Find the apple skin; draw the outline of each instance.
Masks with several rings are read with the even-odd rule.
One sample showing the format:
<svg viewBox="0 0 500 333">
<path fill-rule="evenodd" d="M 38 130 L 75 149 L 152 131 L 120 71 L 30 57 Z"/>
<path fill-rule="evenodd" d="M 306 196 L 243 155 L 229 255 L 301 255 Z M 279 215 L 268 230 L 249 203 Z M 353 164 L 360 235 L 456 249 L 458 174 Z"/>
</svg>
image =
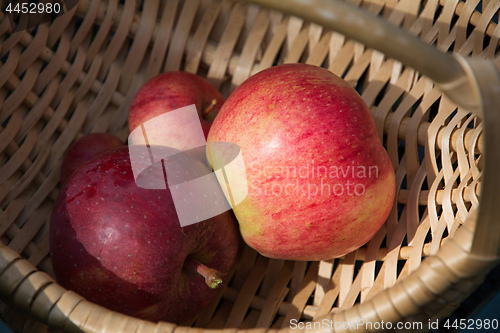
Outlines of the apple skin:
<svg viewBox="0 0 500 333">
<path fill-rule="evenodd" d="M 70 146 L 63 159 L 60 170 L 60 180 L 63 185 L 66 182 L 74 171 L 87 162 L 98 156 L 102 153 L 125 145 L 118 137 L 111 134 L 98 132 L 100 133 L 92 133 L 85 135 L 77 140 Z"/>
<path fill-rule="evenodd" d="M 370 240 L 384 223 L 392 208 L 395 194 L 395 176 L 391 162 L 378 137 L 375 125 L 368 108 L 357 92 L 343 80 L 327 70 L 315 66 L 300 64 L 287 64 L 273 67 L 259 72 L 245 81 L 229 96 L 211 127 L 208 138 L 208 145 L 212 142 L 231 142 L 239 145 L 244 160 L 248 185 L 248 196 L 233 209 L 239 223 L 241 233 L 245 242 L 265 257 L 293 260 L 325 260 L 342 256 L 360 247 Z M 212 151 L 212 164 L 224 164 L 224 151 Z M 371 176 L 367 173 L 370 166 L 372 171 Z M 364 167 L 365 178 L 361 172 Z"/>
<path fill-rule="evenodd" d="M 152 190 L 138 187 L 134 181 L 129 154 L 129 147 L 123 147 L 103 154 L 78 169 L 63 187 L 54 205 L 50 223 L 50 248 L 55 276 L 61 285 L 78 293 L 89 300 L 113 310 L 148 320 L 181 323 L 193 317 L 205 307 L 219 290 L 207 287 L 203 277 L 187 264 L 187 258 L 193 258 L 223 274 L 227 273 L 234 263 L 240 238 L 232 211 L 228 211 L 213 218 L 181 228 L 176 213 L 170 190 Z M 204 173 L 208 169 L 196 160 L 185 168 L 195 173 Z M 149 156 L 140 156 L 147 163 Z"/>
<path fill-rule="evenodd" d="M 205 79 L 200 76 L 191 73 L 179 71 L 173 71 L 160 74 L 152 78 L 141 87 L 134 97 L 129 112 L 128 123 L 130 132 L 145 122 L 167 112 L 191 105 L 195 104 L 199 115 L 202 128 L 206 138 L 211 125 L 211 121 L 209 121 L 204 113 L 208 110 L 214 113 L 219 111 L 225 100 L 218 90 Z M 155 140 L 154 133 L 148 133 L 148 138 L 151 144 L 163 145 L 163 143 Z M 160 133 L 162 128 L 157 128 Z"/>
</svg>

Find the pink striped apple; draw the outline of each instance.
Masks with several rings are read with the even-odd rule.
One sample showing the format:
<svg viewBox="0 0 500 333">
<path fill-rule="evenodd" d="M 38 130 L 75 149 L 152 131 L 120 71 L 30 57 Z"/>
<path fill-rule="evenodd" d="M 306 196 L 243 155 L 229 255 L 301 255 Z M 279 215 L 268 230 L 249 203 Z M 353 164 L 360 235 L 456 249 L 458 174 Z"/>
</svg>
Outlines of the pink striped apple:
<svg viewBox="0 0 500 333">
<path fill-rule="evenodd" d="M 208 135 L 208 145 L 217 142 L 230 142 L 240 146 L 246 170 L 248 185 L 248 196 L 234 210 L 245 242 L 264 256 L 292 260 L 323 260 L 342 256 L 362 246 L 372 238 L 384 223 L 392 208 L 395 194 L 395 177 L 393 168 L 387 153 L 379 139 L 373 119 L 366 104 L 356 91 L 343 80 L 329 71 L 315 66 L 300 64 L 288 64 L 277 66 L 261 71 L 244 82 L 229 96 L 215 120 Z M 224 165 L 228 153 L 221 149 L 211 149 L 210 154 L 211 165 Z M 232 184 L 238 183 L 232 178 Z"/>
</svg>

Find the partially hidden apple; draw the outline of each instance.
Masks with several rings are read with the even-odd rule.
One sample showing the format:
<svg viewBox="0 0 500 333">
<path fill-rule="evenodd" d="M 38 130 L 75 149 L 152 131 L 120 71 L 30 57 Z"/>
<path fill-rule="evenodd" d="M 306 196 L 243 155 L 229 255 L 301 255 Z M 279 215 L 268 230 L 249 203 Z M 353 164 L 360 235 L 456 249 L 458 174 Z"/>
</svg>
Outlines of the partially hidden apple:
<svg viewBox="0 0 500 333">
<path fill-rule="evenodd" d="M 167 112 L 194 104 L 199 114 L 202 129 L 206 138 L 212 122 L 208 119 L 211 112 L 215 113 L 219 111 L 224 102 L 224 98 L 216 88 L 209 82 L 200 76 L 188 72 L 174 71 L 160 74 L 152 78 L 141 87 L 134 97 L 130 107 L 128 121 L 129 131 L 131 132 L 145 122 Z M 156 129 L 148 131 L 148 140 L 150 144 L 162 145 L 161 139 L 158 139 L 165 129 L 161 126 Z M 133 144 L 140 144 L 144 142 L 137 141 Z M 183 148 L 173 147 L 181 150 Z"/>
<path fill-rule="evenodd" d="M 248 181 L 248 195 L 234 210 L 243 238 L 247 244 L 265 256 L 293 260 L 324 260 L 342 256 L 360 247 L 369 241 L 383 225 L 392 208 L 395 195 L 395 174 L 387 153 L 378 136 L 374 121 L 367 106 L 357 92 L 343 80 L 326 69 L 306 64 L 287 64 L 269 68 L 254 75 L 241 84 L 227 99 L 214 122 L 208 136 L 208 148 L 214 142 L 232 142 L 240 147 L 246 170 L 246 179 L 233 179 L 228 182 L 237 187 Z M 224 165 L 227 152 L 222 149 L 211 149 L 209 158 L 212 164 Z"/>
<path fill-rule="evenodd" d="M 87 162 L 105 152 L 125 145 L 118 137 L 111 134 L 98 132 L 99 133 L 92 133 L 85 135 L 74 142 L 67 151 L 63 159 L 60 170 L 60 180 L 63 185 L 66 182 L 74 171 Z"/>
<path fill-rule="evenodd" d="M 55 276 L 61 285 L 78 293 L 89 300 L 113 310 L 148 320 L 181 323 L 197 315 L 218 292 L 217 286 L 234 263 L 240 239 L 234 215 L 229 211 L 204 221 L 183 227 L 179 223 L 170 189 L 146 189 L 138 186 L 134 177 L 129 153 L 137 147 L 122 147 L 103 154 L 76 170 L 63 187 L 54 205 L 50 223 L 50 250 Z M 187 159 L 174 161 L 178 170 L 189 172 L 191 177 L 195 178 L 211 171 L 204 165 L 186 155 Z M 148 168 L 139 177 L 149 174 L 148 179 L 167 181 L 161 168 Z M 149 165 L 149 155 L 139 150 L 139 164 Z M 168 182 L 183 181 L 174 173 L 170 173 Z"/>
</svg>

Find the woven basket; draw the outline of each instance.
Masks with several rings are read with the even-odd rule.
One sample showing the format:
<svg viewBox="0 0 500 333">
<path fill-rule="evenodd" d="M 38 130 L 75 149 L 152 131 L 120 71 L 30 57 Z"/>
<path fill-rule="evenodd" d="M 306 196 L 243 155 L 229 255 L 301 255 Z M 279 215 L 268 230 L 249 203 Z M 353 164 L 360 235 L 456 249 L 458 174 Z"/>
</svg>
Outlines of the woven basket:
<svg viewBox="0 0 500 333">
<path fill-rule="evenodd" d="M 77 6 L 55 20 L 24 31 L 13 32 L 7 16 L 0 13 L 0 234 L 0 293 L 4 302 L 0 307 L 2 317 L 15 332 L 67 331 L 72 332 L 194 332 L 227 328 L 232 332 L 253 328 L 258 332 L 290 329 L 291 323 L 326 319 L 328 326 L 311 326 L 316 331 L 356 331 L 347 324 L 363 319 L 368 325 L 359 326 L 357 331 L 395 329 L 405 323 L 404 332 L 429 330 L 428 323 L 451 313 L 481 282 L 485 274 L 499 262 L 500 226 L 499 170 L 500 151 L 499 75 L 494 63 L 500 64 L 498 14 L 500 2 L 493 0 L 351 0 L 347 3 L 332 1 L 266 1 L 194 0 L 100 1 L 80 0 Z M 317 262 L 296 262 L 266 259 L 246 246 L 217 298 L 195 320 L 180 326 L 164 322 L 152 323 L 109 311 L 58 285 L 53 277 L 48 244 L 48 222 L 52 206 L 59 190 L 59 168 L 63 154 L 72 142 L 86 133 L 106 131 L 127 139 L 127 110 L 136 91 L 146 80 L 163 71 L 182 70 L 205 76 L 226 96 L 249 76 L 274 64 L 298 61 L 322 66 L 339 75 L 359 91 L 371 110 L 380 135 L 396 170 L 397 199 L 385 225 L 366 246 L 340 259 Z"/>
</svg>

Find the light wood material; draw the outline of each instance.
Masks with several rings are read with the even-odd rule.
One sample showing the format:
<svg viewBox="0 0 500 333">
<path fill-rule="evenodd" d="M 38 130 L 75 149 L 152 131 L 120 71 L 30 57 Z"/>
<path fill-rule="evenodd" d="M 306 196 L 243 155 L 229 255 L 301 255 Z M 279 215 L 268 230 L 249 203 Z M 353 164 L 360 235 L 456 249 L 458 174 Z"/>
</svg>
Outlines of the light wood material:
<svg viewBox="0 0 500 333">
<path fill-rule="evenodd" d="M 410 35 L 406 32 L 395 27 L 386 21 L 377 20 L 375 16 L 363 11 L 357 11 L 355 7 L 345 2 L 337 0 L 293 0 L 289 1 L 273 0 L 248 0 L 248 1 L 290 14 L 298 16 L 314 22 L 333 30 L 382 52 L 391 57 L 400 61 L 426 75 L 436 83 L 460 106 L 479 113 L 480 105 L 480 97 L 475 86 L 468 79 L 464 70 L 459 62 L 450 55 L 443 53 L 421 40 Z"/>
<path fill-rule="evenodd" d="M 0 12 L 0 242 L 0 295 L 3 300 L 0 315 L 16 332 L 63 330 L 70 332 L 213 332 L 218 331 L 237 332 L 253 328 L 257 332 L 291 332 L 290 320 L 342 323 L 348 321 L 383 322 L 420 321 L 424 324 L 448 314 L 480 284 L 486 272 L 500 261 L 500 207 L 498 200 L 500 157 L 500 124 L 499 105 L 500 27 L 495 21 L 500 9 L 499 1 L 479 1 L 435 0 L 286 0 L 153 0 L 142 3 L 132 0 L 80 0 L 74 9 L 52 22 L 30 30 L 13 33 L 6 15 Z M 396 173 L 397 199 L 385 225 L 367 245 L 341 258 L 320 262 L 293 262 L 264 258 L 245 246 L 239 259 L 219 295 L 196 319 L 184 325 L 148 322 L 107 310 L 58 285 L 53 276 L 49 253 L 48 224 L 53 203 L 59 192 L 59 167 L 65 151 L 74 140 L 89 132 L 108 131 L 125 140 L 128 135 L 127 122 L 128 107 L 135 93 L 146 80 L 166 70 L 184 70 L 207 77 L 226 97 L 249 76 L 273 65 L 288 62 L 301 62 L 325 67 L 340 76 L 359 91 L 369 107 Z M 315 327 L 317 332 L 328 331 L 323 327 Z"/>
</svg>

